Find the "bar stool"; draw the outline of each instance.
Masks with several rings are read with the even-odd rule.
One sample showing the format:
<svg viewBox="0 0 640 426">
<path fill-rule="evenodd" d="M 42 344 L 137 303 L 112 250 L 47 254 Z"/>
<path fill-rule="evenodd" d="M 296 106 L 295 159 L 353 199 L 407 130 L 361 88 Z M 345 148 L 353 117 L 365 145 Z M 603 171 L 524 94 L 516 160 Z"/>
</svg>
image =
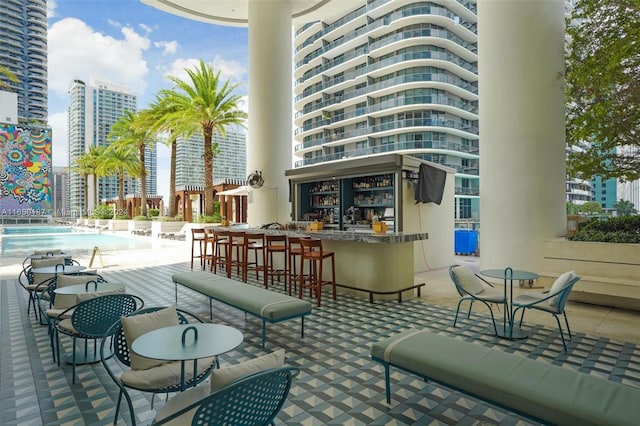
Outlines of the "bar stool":
<svg viewBox="0 0 640 426">
<path fill-rule="evenodd" d="M 214 253 L 212 261 L 212 272 L 217 273 L 218 266 L 225 268 L 228 277 L 230 277 L 230 270 L 227 266 L 227 260 L 230 253 L 229 246 L 229 230 L 214 229 Z"/>
<path fill-rule="evenodd" d="M 206 234 L 204 228 L 191 228 L 191 234 L 192 238 L 191 245 L 191 270 L 193 267 L 194 259 L 199 259 L 201 264 L 202 269 L 204 269 L 205 262 L 206 256 Z M 196 255 L 195 249 L 198 245 L 198 252 Z"/>
<path fill-rule="evenodd" d="M 205 239 L 204 243 L 205 249 L 205 254 L 203 270 L 205 268 L 208 261 L 210 266 L 210 270 L 213 270 L 213 263 L 215 260 L 215 242 L 214 229 L 209 227 L 210 228 L 204 228 L 205 232 Z M 211 250 L 208 250 L 210 246 Z"/>
<path fill-rule="evenodd" d="M 335 262 L 334 252 L 323 250 L 322 241 L 318 239 L 301 239 L 300 242 L 303 250 L 300 258 L 300 275 L 299 298 L 302 298 L 303 288 L 309 288 L 311 294 L 315 289 L 317 300 L 317 307 L 321 306 L 322 285 L 332 285 L 332 299 L 336 299 Z M 331 281 L 323 280 L 323 264 L 326 259 L 331 259 Z M 309 262 L 310 276 L 307 280 L 304 273 L 304 268 L 305 260 Z"/>
<path fill-rule="evenodd" d="M 290 273 L 289 269 L 288 256 L 287 236 L 283 234 L 277 235 L 270 235 L 265 235 L 266 246 L 265 261 L 266 265 L 265 284 L 265 288 L 268 288 L 268 281 L 269 277 L 273 286 L 273 278 L 277 277 L 280 282 L 280 277 L 284 277 L 284 286 L 286 291 L 291 295 L 291 288 L 288 276 Z M 276 267 L 274 263 L 274 254 L 282 254 L 283 264 L 283 268 L 281 269 Z"/>
<path fill-rule="evenodd" d="M 244 281 L 244 271 L 246 267 L 246 256 L 245 258 L 247 244 L 245 237 L 246 231 L 229 231 L 228 236 L 228 248 L 227 257 L 228 277 L 231 277 L 231 271 L 235 266 L 236 270 L 236 274 L 240 276 Z"/>
<path fill-rule="evenodd" d="M 245 232 L 244 257 L 244 261 L 242 265 L 243 281 L 247 283 L 248 276 L 248 272 L 255 271 L 257 281 L 259 278 L 259 272 L 262 272 L 264 281 L 266 288 L 267 279 L 265 253 L 265 234 L 261 232 Z M 249 252 L 253 252 L 253 261 L 250 261 Z M 260 253 L 260 257 L 258 257 L 259 251 Z"/>
<path fill-rule="evenodd" d="M 289 282 L 289 286 L 295 286 L 295 290 L 297 290 L 297 284 L 300 280 L 300 276 L 296 270 L 297 260 L 302 254 L 303 250 L 302 246 L 300 242 L 303 239 L 307 239 L 310 237 L 305 237 L 287 236 L 287 255 L 289 267 L 289 272 L 288 276 Z"/>
</svg>

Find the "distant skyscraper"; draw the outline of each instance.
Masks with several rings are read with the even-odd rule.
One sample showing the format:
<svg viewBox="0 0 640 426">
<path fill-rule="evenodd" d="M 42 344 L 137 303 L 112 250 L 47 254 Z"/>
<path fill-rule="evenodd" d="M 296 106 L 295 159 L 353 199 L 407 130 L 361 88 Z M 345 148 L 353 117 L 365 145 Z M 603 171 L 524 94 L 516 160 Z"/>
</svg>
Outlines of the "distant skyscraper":
<svg viewBox="0 0 640 426">
<path fill-rule="evenodd" d="M 455 169 L 455 218 L 462 222 L 479 220 L 479 154 L 476 2 L 454 1 L 436 2 L 376 0 L 363 2 L 361 6 L 334 20 L 308 23 L 295 28 L 295 141 L 296 167 L 385 152 L 411 155 Z"/>
<path fill-rule="evenodd" d="M 4 76 L 0 76 L 12 89 L 17 94 L 18 102 L 18 118 L 19 122 L 37 121 L 43 124 L 47 122 L 48 117 L 47 70 L 47 17 L 46 0 L 0 0 L 0 64 L 15 74 L 20 82 L 14 83 L 9 81 Z"/>
<path fill-rule="evenodd" d="M 93 87 L 80 80 L 75 80 L 71 86 L 70 91 L 69 122 L 69 164 L 72 168 L 80 156 L 88 151 L 93 146 L 109 146 L 107 138 L 113 124 L 122 116 L 125 111 L 137 111 L 137 96 L 128 89 L 106 82 L 96 82 Z M 95 197 L 96 191 L 93 187 L 93 180 L 89 178 L 89 209 L 93 207 L 103 200 L 110 200 L 118 197 L 118 185 L 116 176 L 98 178 L 97 201 Z M 84 208 L 84 196 L 83 177 L 71 171 L 69 181 L 69 207 L 74 210 L 79 211 Z M 147 150 L 146 165 L 148 173 L 148 195 L 154 195 L 157 191 L 155 183 L 157 179 L 157 150 Z M 125 194 L 136 194 L 140 192 L 138 179 L 125 179 Z"/>
<path fill-rule="evenodd" d="M 52 192 L 52 202 L 53 216 L 59 216 L 64 217 L 71 216 L 67 202 L 68 202 L 67 197 L 69 187 L 68 186 L 68 181 L 69 175 L 67 169 L 64 167 L 53 167 Z"/>
<path fill-rule="evenodd" d="M 246 152 L 247 146 L 245 133 L 227 131 L 226 136 L 223 137 L 216 133 L 213 137 L 213 142 L 218 144 L 219 153 L 214 157 L 213 168 L 213 176 L 214 182 L 229 179 L 238 179 L 243 180 L 247 178 Z M 176 157 L 176 187 L 196 186 L 204 187 L 204 179 L 203 141 L 202 136 L 198 134 L 185 141 L 178 139 Z"/>
</svg>

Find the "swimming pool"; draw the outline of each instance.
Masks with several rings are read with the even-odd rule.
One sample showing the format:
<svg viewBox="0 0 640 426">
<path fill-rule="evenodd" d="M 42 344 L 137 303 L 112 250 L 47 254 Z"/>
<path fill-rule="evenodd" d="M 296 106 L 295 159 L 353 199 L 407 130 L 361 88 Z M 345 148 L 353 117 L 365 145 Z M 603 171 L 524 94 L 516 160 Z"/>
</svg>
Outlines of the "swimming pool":
<svg viewBox="0 0 640 426">
<path fill-rule="evenodd" d="M 139 249 L 152 249 L 152 241 L 122 237 L 114 235 L 82 232 L 75 232 L 69 227 L 69 232 L 41 233 L 36 232 L 30 233 L 15 232 L 7 233 L 3 232 L 0 236 L 1 242 L 1 252 L 2 256 L 20 257 L 29 255 L 35 250 L 55 249 L 60 248 L 69 253 L 90 253 L 94 247 L 98 247 L 100 252 Z"/>
<path fill-rule="evenodd" d="M 2 235 L 17 235 L 32 234 L 69 233 L 73 232 L 72 226 L 11 226 L 7 227 L 2 227 Z"/>
</svg>

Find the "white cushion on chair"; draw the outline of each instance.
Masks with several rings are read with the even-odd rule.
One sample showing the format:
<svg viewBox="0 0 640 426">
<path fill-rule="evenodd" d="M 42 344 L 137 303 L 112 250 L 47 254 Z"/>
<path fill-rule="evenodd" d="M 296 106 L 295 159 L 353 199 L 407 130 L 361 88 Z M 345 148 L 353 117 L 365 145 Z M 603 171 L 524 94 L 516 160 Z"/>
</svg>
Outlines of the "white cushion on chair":
<svg viewBox="0 0 640 426">
<path fill-rule="evenodd" d="M 238 364 L 214 370 L 211 374 L 211 392 L 218 390 L 242 378 L 261 371 L 280 367 L 284 366 L 285 356 L 285 349 L 280 349 L 272 353 Z"/>
<path fill-rule="evenodd" d="M 157 329 L 174 325 L 178 325 L 178 319 L 175 306 L 171 306 L 160 310 L 143 314 L 122 317 L 121 321 L 128 347 L 130 348 L 133 341 L 140 336 L 146 333 Z M 165 361 L 147 358 L 137 355 L 134 351 L 130 350 L 131 366 L 132 370 L 145 370 L 159 365 L 165 363 Z"/>
<path fill-rule="evenodd" d="M 62 274 L 57 276 L 56 281 L 56 288 L 68 287 L 68 286 L 85 284 L 90 281 L 94 281 L 97 279 L 97 275 L 66 275 Z M 61 309 L 63 310 L 77 304 L 78 300 L 77 295 L 60 294 L 56 294 L 55 298 L 54 309 L 58 310 Z"/>
<path fill-rule="evenodd" d="M 554 282 L 549 290 L 549 294 L 553 294 L 562 290 L 576 277 L 575 271 L 568 271 L 559 276 Z M 548 305 L 554 308 L 557 306 L 560 296 L 550 298 L 548 301 Z"/>
<path fill-rule="evenodd" d="M 239 364 L 230 366 L 215 370 L 211 374 L 211 381 L 210 392 L 216 391 L 247 376 L 266 370 L 284 366 L 285 356 L 285 349 L 279 349 L 279 350 Z M 169 400 L 158 412 L 155 421 L 159 421 L 180 410 L 204 398 L 208 395 L 208 389 L 204 386 L 198 386 L 179 394 Z M 174 426 L 183 425 L 190 425 L 197 407 L 165 424 Z"/>
<path fill-rule="evenodd" d="M 461 265 L 456 267 L 452 270 L 454 274 L 458 280 L 460 286 L 466 291 L 471 294 L 475 295 L 480 293 L 484 291 L 484 287 L 482 283 L 469 267 L 465 265 Z"/>
<path fill-rule="evenodd" d="M 126 370 L 119 378 L 128 386 L 140 389 L 157 389 L 179 385 L 181 378 L 181 361 L 175 361 L 170 362 L 158 360 L 152 360 L 162 363 L 150 368 L 142 370 Z M 198 372 L 198 377 L 207 370 L 215 360 L 214 357 L 199 359 L 197 364 Z M 185 383 L 190 381 L 193 377 L 193 361 L 186 361 L 184 370 L 185 374 Z M 145 360 L 150 360 L 146 357 Z"/>
</svg>

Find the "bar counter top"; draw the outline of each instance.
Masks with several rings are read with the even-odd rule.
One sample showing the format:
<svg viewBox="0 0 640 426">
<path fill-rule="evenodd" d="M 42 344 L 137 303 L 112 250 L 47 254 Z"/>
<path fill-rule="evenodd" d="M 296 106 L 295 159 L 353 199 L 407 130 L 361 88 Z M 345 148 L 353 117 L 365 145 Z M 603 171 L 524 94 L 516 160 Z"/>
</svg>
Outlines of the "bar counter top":
<svg viewBox="0 0 640 426">
<path fill-rule="evenodd" d="M 428 239 L 428 233 L 415 233 L 397 232 L 375 233 L 369 230 L 357 230 L 351 231 L 329 230 L 311 231 L 250 228 L 240 225 L 233 225 L 229 227 L 215 227 L 220 229 L 252 231 L 275 235 L 282 234 L 296 236 L 308 236 L 329 241 L 342 241 L 372 243 L 406 243 Z"/>
<path fill-rule="evenodd" d="M 346 291 L 367 292 L 371 302 L 374 294 L 382 298 L 402 298 L 402 293 L 413 295 L 415 288 L 420 295 L 419 285 L 414 285 L 414 245 L 429 238 L 427 233 L 409 232 L 397 232 L 375 233 L 371 230 L 363 229 L 342 231 L 336 230 L 324 230 L 316 231 L 251 228 L 247 225 L 239 224 L 217 229 L 232 230 L 243 230 L 249 232 L 263 232 L 267 234 L 275 234 L 295 236 L 308 236 L 321 239 L 325 250 L 336 252 L 335 264 L 336 282 Z M 328 274 L 332 269 L 327 267 L 324 271 L 325 279 L 329 278 Z"/>
</svg>

